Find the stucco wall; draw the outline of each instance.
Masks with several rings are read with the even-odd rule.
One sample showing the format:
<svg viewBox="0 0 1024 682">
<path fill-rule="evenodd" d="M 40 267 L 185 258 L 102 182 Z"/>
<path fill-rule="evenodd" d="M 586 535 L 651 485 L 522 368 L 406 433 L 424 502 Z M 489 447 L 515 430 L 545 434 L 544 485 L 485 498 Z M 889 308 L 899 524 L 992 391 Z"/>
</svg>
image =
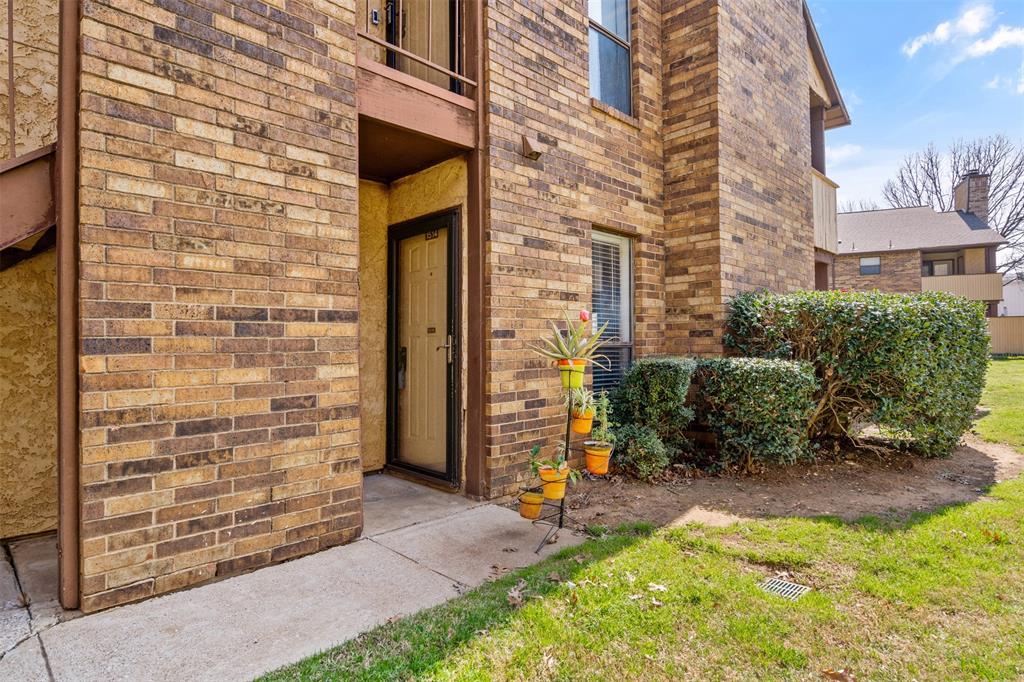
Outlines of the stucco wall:
<svg viewBox="0 0 1024 682">
<path fill-rule="evenodd" d="M 3 426 L 0 430 L 0 539 L 54 529 L 57 522 L 56 392 L 56 259 L 54 250 L 50 250 L 0 272 L 0 411 Z"/>
<path fill-rule="evenodd" d="M 374 182 L 361 180 L 359 184 L 359 268 L 360 310 L 359 329 L 360 351 L 359 355 L 360 409 L 362 417 L 361 444 L 362 467 L 365 472 L 382 469 L 385 463 L 386 423 L 386 356 L 387 258 L 387 231 L 388 187 Z"/>
<path fill-rule="evenodd" d="M 56 140 L 58 23 L 58 0 L 13 0 L 14 30 L 13 51 L 7 43 L 6 4 L 0 5 L 2 12 L 0 43 L 0 112 L 4 113 L 3 123 L 0 127 L 0 159 L 24 154 Z M 8 60 L 13 52 L 14 61 L 15 125 L 16 132 L 15 149 L 12 155 L 6 116 L 8 104 Z"/>
<path fill-rule="evenodd" d="M 466 216 L 465 205 L 468 190 L 466 161 L 462 158 L 455 158 L 398 180 L 387 186 L 364 180 L 359 185 L 359 212 L 360 249 L 359 272 L 360 296 L 360 409 L 362 417 L 361 450 L 363 471 L 382 469 L 386 461 L 386 428 L 387 248 L 387 226 L 457 206 L 462 208 L 464 233 Z"/>
<path fill-rule="evenodd" d="M 964 250 L 964 274 L 981 274 L 986 272 L 986 256 L 984 248 L 973 248 Z"/>
</svg>

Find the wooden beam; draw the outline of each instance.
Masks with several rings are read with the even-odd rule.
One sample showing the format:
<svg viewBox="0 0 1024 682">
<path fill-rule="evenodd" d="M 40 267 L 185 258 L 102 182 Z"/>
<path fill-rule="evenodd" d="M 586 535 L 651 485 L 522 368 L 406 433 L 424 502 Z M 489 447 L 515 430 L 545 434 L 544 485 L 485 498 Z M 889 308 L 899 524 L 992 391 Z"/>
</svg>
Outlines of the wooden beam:
<svg viewBox="0 0 1024 682">
<path fill-rule="evenodd" d="M 55 221 L 54 176 L 55 154 L 54 145 L 48 145 L 29 153 L 0 163 L 0 250 L 22 241 L 53 226 Z"/>
<path fill-rule="evenodd" d="M 473 100 L 450 92 L 414 77 L 360 56 L 357 60 L 358 72 L 357 98 L 359 114 L 396 127 L 416 132 L 468 150 L 476 146 L 476 104 Z"/>
<path fill-rule="evenodd" d="M 80 559 L 78 373 L 79 330 L 78 325 L 78 175 L 79 149 L 78 122 L 80 59 L 79 31 L 81 6 L 79 2 L 61 2 L 59 18 L 59 65 L 56 175 L 57 181 L 57 269 L 58 395 L 58 504 L 59 599 L 62 606 L 69 609 L 78 608 L 80 601 Z"/>
<path fill-rule="evenodd" d="M 467 367 L 464 426 L 467 449 L 465 456 L 465 493 L 478 499 L 489 498 L 491 489 L 486 458 L 486 375 L 489 365 L 487 355 L 486 332 L 487 307 L 486 296 L 487 279 L 485 274 L 487 214 L 488 193 L 487 188 L 486 122 L 483 25 L 484 3 L 461 3 L 467 13 L 464 19 L 467 73 L 481 85 L 475 89 L 476 104 L 473 127 L 476 134 L 468 162 L 467 271 L 464 285 L 467 290 Z"/>
</svg>

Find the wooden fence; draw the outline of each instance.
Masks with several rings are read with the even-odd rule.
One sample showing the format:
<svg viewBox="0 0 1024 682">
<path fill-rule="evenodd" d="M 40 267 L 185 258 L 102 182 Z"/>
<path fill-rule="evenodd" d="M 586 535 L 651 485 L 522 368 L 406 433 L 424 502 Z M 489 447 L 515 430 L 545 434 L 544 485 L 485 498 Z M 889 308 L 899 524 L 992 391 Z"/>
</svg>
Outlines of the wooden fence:
<svg viewBox="0 0 1024 682">
<path fill-rule="evenodd" d="M 996 354 L 1015 354 L 1024 355 L 1024 316 L 1008 316 L 988 318 L 989 330 L 991 338 L 991 353 Z"/>
</svg>

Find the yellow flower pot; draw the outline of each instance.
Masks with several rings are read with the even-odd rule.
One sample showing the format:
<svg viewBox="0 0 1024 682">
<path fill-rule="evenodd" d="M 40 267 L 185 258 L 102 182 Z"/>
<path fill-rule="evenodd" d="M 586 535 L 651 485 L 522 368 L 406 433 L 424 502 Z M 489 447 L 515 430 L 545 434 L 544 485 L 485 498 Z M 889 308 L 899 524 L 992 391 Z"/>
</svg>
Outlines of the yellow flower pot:
<svg viewBox="0 0 1024 682">
<path fill-rule="evenodd" d="M 614 447 L 605 443 L 599 443 L 594 441 L 584 442 L 585 460 L 586 470 L 593 475 L 604 475 L 608 473 L 610 458 L 613 448 Z"/>
<path fill-rule="evenodd" d="M 535 492 L 523 492 L 519 498 L 519 512 L 522 518 L 533 520 L 537 520 L 541 514 L 544 497 L 541 493 Z"/>
<path fill-rule="evenodd" d="M 592 409 L 582 413 L 574 412 L 571 428 L 574 433 L 585 435 L 589 434 L 592 429 L 594 414 Z"/>
<path fill-rule="evenodd" d="M 538 472 L 540 477 L 543 482 L 543 498 L 550 500 L 561 500 L 565 495 L 566 484 L 569 476 L 569 469 L 566 463 L 557 470 L 551 467 L 541 467 Z"/>
<path fill-rule="evenodd" d="M 586 367 L 586 360 L 580 359 L 575 359 L 571 360 L 559 360 L 558 363 L 563 388 L 582 388 Z"/>
</svg>

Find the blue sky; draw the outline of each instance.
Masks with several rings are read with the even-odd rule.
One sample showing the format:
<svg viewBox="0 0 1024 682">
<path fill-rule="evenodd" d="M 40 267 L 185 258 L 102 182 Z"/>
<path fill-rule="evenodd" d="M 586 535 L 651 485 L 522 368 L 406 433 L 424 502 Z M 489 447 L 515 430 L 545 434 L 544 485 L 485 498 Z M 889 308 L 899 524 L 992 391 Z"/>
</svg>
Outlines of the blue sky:
<svg viewBox="0 0 1024 682">
<path fill-rule="evenodd" d="M 852 125 L 827 132 L 827 174 L 840 185 L 838 201 L 873 199 L 885 207 L 881 192 L 885 180 L 892 176 L 902 157 L 933 142 L 942 149 L 957 139 L 1003 133 L 1024 143 L 1024 0 L 987 0 L 952 2 L 929 0 L 807 0 L 834 73 L 851 114 Z"/>
</svg>

